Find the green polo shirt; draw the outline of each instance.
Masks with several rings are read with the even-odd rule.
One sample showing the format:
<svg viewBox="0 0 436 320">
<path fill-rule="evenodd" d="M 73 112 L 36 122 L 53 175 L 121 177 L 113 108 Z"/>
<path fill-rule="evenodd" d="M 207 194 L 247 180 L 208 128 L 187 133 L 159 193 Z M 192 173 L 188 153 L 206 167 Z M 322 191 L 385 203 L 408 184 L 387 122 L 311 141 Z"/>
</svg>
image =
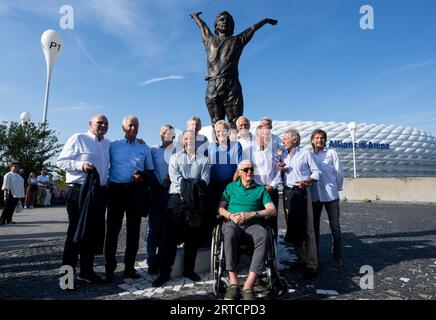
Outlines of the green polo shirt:
<svg viewBox="0 0 436 320">
<path fill-rule="evenodd" d="M 221 198 L 221 201 L 225 201 L 228 203 L 227 210 L 232 213 L 247 212 L 259 211 L 264 209 L 265 205 L 272 202 L 272 200 L 267 190 L 263 185 L 259 185 L 254 182 L 249 188 L 245 188 L 242 184 L 240 179 L 227 185 L 226 189 L 225 189 Z"/>
</svg>

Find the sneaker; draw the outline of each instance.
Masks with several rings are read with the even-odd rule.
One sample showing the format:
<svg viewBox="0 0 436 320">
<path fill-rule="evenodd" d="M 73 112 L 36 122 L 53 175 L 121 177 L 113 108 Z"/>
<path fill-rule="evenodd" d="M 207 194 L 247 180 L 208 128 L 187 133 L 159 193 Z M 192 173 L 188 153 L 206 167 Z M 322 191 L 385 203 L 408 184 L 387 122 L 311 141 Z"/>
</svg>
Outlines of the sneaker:
<svg viewBox="0 0 436 320">
<path fill-rule="evenodd" d="M 254 296 L 253 291 L 252 289 L 245 289 L 244 291 L 243 289 L 242 296 L 242 300 L 255 300 Z"/>
<path fill-rule="evenodd" d="M 155 279 L 152 283 L 152 286 L 155 287 L 160 287 L 168 281 L 170 280 L 170 276 L 159 275 L 159 277 Z"/>
<path fill-rule="evenodd" d="M 237 300 L 237 299 L 239 295 L 239 286 L 237 285 L 231 284 L 227 289 L 226 293 L 224 297 L 224 300 Z"/>
<path fill-rule="evenodd" d="M 192 272 L 188 273 L 184 273 L 183 276 L 188 278 L 194 282 L 197 282 L 201 280 L 201 277 L 197 274 L 195 272 Z"/>
<path fill-rule="evenodd" d="M 338 270 L 343 266 L 343 262 L 339 259 L 335 260 L 334 260 L 331 267 L 334 269 Z"/>
<path fill-rule="evenodd" d="M 105 283 L 105 280 L 100 277 L 96 274 L 95 273 L 91 274 L 84 273 L 80 273 L 77 277 L 78 280 L 84 281 L 88 283 L 97 283 L 101 284 Z"/>
</svg>

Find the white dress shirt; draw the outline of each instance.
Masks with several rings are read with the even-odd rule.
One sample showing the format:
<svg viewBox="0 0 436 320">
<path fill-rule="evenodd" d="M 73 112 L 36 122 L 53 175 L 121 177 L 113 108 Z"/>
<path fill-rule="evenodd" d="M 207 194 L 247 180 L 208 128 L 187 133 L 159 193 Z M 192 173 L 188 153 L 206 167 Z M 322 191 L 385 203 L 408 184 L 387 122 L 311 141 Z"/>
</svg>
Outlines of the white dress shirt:
<svg viewBox="0 0 436 320">
<path fill-rule="evenodd" d="M 109 156 L 110 140 L 103 138 L 100 142 L 94 134 L 89 131 L 86 133 L 75 134 L 68 139 L 56 163 L 58 167 L 66 172 L 66 183 L 74 183 L 83 184 L 88 174 L 82 170 L 83 164 L 90 163 L 94 166 L 99 174 L 101 187 L 107 184 L 108 171 L 110 158 Z"/>
<path fill-rule="evenodd" d="M 343 182 L 344 178 L 342 166 L 339 160 L 337 153 L 334 149 L 325 149 L 317 154 L 315 152 L 311 151 L 316 161 L 318 166 L 322 173 L 319 181 L 311 186 L 312 196 L 312 201 L 328 202 L 339 199 L 339 191 L 341 191 L 343 187 Z"/>
<path fill-rule="evenodd" d="M 254 180 L 257 184 L 264 185 L 271 185 L 274 189 L 277 188 L 281 181 L 281 172 L 277 169 L 278 159 L 274 154 L 272 149 L 267 147 L 262 151 L 260 147 L 257 143 L 251 147 L 251 160 L 253 164 L 254 169 L 253 176 Z"/>
<path fill-rule="evenodd" d="M 24 188 L 24 179 L 17 173 L 9 172 L 5 174 L 3 183 L 2 187 L 2 191 L 6 189 L 10 191 L 11 195 L 15 198 L 23 198 L 25 197 Z"/>
<path fill-rule="evenodd" d="M 210 180 L 210 165 L 207 157 L 196 154 L 191 160 L 185 151 L 181 151 L 171 156 L 169 166 L 169 173 L 171 184 L 169 191 L 170 194 L 181 194 L 181 183 L 182 179 L 203 179 L 208 185 Z"/>
<path fill-rule="evenodd" d="M 242 150 L 242 160 L 250 160 L 251 154 L 251 150 L 252 146 L 256 145 L 256 139 L 254 135 L 249 132 L 249 136 L 246 138 L 243 137 L 238 135 L 238 139 L 236 140 L 241 144 Z"/>
<path fill-rule="evenodd" d="M 320 169 L 317 164 L 311 151 L 303 149 L 298 146 L 294 150 L 292 154 L 288 154 L 288 150 L 284 150 L 281 159 L 286 165 L 284 172 L 283 184 L 286 187 L 292 188 L 296 182 L 306 180 L 310 177 L 315 180 L 319 180 L 321 175 Z"/>
</svg>

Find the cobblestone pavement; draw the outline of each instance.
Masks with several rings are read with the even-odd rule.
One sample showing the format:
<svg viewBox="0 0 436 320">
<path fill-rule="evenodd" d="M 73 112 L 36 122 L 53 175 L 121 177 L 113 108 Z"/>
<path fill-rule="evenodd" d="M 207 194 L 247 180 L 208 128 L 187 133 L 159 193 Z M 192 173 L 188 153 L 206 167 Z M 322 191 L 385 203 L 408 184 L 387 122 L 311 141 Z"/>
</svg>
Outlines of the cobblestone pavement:
<svg viewBox="0 0 436 320">
<path fill-rule="evenodd" d="M 289 300 L 350 299 L 381 299 L 386 300 L 415 299 L 419 300 L 436 299 L 436 205 L 365 203 L 341 203 L 341 223 L 343 235 L 343 254 L 344 266 L 339 272 L 329 268 L 331 263 L 330 250 L 330 236 L 327 217 L 323 212 L 321 230 L 321 257 L 319 276 L 313 280 L 305 281 L 302 276 L 302 271 L 295 271 L 288 268 L 289 263 L 295 258 L 292 248 L 283 242 L 280 235 L 278 245 L 279 269 L 289 286 L 289 291 L 285 299 Z M 119 262 L 114 283 L 101 285 L 76 282 L 78 290 L 71 292 L 65 292 L 59 288 L 59 273 L 66 227 L 65 208 L 60 207 L 26 210 L 15 217 L 17 224 L 0 226 L 0 300 L 26 299 L 87 300 L 185 299 L 208 300 L 214 299 L 210 275 L 206 272 L 201 274 L 202 281 L 195 283 L 183 277 L 175 278 L 161 288 L 152 288 L 150 283 L 154 278 L 146 273 L 144 235 L 147 219 L 143 220 L 141 239 L 137 268 L 143 277 L 133 282 L 122 278 L 123 265 Z M 374 270 L 373 289 L 361 289 L 359 285 L 361 281 L 368 285 L 370 282 L 361 280 L 370 266 Z M 124 226 L 120 236 L 118 252 L 118 262 L 122 261 L 125 233 Z M 97 272 L 103 274 L 104 270 L 104 258 L 99 256 L 95 259 Z M 284 232 L 283 212 L 280 212 L 279 227 L 281 236 Z"/>
</svg>

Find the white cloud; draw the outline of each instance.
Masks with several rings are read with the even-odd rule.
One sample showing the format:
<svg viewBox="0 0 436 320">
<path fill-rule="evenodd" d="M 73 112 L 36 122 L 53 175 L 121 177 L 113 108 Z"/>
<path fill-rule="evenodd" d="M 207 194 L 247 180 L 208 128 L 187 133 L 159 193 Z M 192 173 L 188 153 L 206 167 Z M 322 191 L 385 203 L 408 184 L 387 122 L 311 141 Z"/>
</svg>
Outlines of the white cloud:
<svg viewBox="0 0 436 320">
<path fill-rule="evenodd" d="M 419 62 L 411 64 L 404 65 L 399 67 L 391 68 L 386 70 L 381 73 L 381 76 L 386 76 L 395 73 L 413 70 L 427 66 L 431 65 L 436 64 L 436 59 L 430 59 L 428 60 Z"/>
<path fill-rule="evenodd" d="M 85 44 L 82 40 L 78 35 L 76 35 L 75 40 L 77 46 L 82 53 L 91 63 L 100 73 L 104 74 L 105 72 L 103 68 L 97 63 L 93 57 L 89 52 Z"/>
<path fill-rule="evenodd" d="M 171 76 L 157 78 L 153 78 L 145 81 L 140 84 L 140 86 L 144 86 L 148 85 L 152 83 L 169 80 L 178 80 L 187 79 L 183 76 L 177 75 L 169 75 Z"/>
<path fill-rule="evenodd" d="M 85 111 L 98 110 L 102 109 L 102 106 L 100 105 L 89 105 L 88 103 L 84 102 L 79 102 L 74 105 L 59 107 L 52 108 L 50 111 L 59 112 L 68 112 Z"/>
<path fill-rule="evenodd" d="M 10 85 L 0 84 L 0 92 L 9 92 L 14 90 L 15 89 L 14 87 Z"/>
</svg>

